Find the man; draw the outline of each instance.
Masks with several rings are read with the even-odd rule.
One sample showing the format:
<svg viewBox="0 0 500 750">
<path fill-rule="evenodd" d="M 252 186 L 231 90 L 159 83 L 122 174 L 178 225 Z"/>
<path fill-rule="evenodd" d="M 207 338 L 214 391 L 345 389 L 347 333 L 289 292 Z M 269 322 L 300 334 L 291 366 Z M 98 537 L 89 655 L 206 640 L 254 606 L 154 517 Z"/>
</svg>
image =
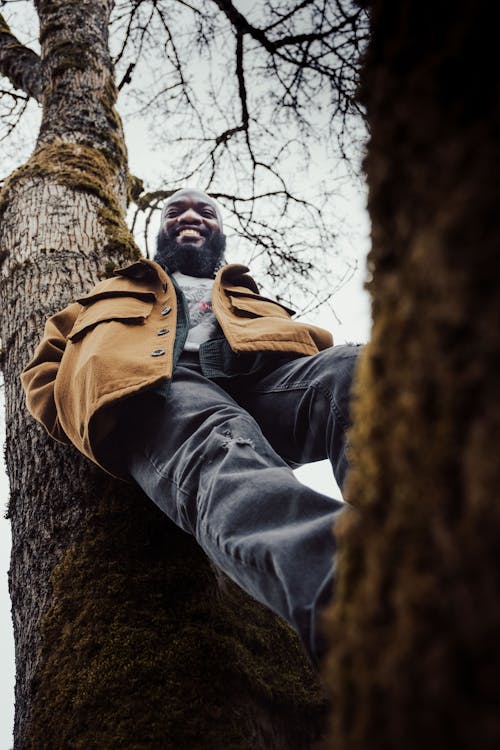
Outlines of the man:
<svg viewBox="0 0 500 750">
<path fill-rule="evenodd" d="M 181 528 L 194 535 L 210 559 L 246 591 L 281 615 L 295 628 L 313 662 L 320 658 L 321 644 L 316 618 L 331 596 L 335 545 L 331 530 L 343 504 L 301 485 L 290 467 L 329 457 L 338 483 L 342 485 L 346 469 L 345 433 L 349 423 L 349 395 L 357 347 L 333 347 L 330 333 L 314 326 L 293 321 L 289 309 L 263 296 L 243 265 L 222 265 L 225 244 L 219 207 L 208 195 L 188 188 L 174 193 L 163 209 L 155 261 L 141 260 L 119 271 L 47 321 L 44 338 L 22 375 L 29 410 L 56 440 L 73 443 L 80 451 L 116 477 L 135 480 L 145 493 Z"/>
</svg>

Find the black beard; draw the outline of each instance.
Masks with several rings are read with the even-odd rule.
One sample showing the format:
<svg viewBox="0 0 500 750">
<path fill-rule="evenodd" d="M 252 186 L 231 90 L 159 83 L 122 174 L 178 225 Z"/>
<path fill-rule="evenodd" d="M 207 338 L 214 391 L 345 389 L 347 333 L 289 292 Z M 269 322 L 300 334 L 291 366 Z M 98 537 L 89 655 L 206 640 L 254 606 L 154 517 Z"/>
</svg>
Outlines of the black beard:
<svg viewBox="0 0 500 750">
<path fill-rule="evenodd" d="M 187 243 L 180 245 L 173 239 L 167 236 L 161 229 L 157 237 L 157 248 L 154 260 L 171 273 L 178 271 L 184 274 L 197 277 L 209 278 L 213 277 L 218 269 L 222 264 L 226 243 L 225 235 L 220 232 L 216 233 L 200 247 Z"/>
</svg>

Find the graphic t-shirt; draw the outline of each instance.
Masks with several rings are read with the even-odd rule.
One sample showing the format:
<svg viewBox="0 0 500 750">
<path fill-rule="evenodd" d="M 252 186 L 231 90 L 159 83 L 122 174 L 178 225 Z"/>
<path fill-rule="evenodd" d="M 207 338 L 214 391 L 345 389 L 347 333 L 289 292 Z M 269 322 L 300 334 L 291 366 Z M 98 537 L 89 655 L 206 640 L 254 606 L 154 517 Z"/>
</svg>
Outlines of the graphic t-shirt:
<svg viewBox="0 0 500 750">
<path fill-rule="evenodd" d="M 201 343 L 220 334 L 220 329 L 212 309 L 211 298 L 214 279 L 193 277 L 177 271 L 173 275 L 177 283 L 182 290 L 186 299 L 189 311 L 190 327 L 184 349 L 188 351 L 198 351 Z"/>
</svg>

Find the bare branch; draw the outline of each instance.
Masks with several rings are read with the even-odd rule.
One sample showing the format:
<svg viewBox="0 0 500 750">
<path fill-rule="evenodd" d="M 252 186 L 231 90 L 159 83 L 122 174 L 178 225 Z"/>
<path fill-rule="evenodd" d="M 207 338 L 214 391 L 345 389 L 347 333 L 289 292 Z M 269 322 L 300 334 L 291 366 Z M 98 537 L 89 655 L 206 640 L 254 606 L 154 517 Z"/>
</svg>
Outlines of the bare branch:
<svg viewBox="0 0 500 750">
<path fill-rule="evenodd" d="M 251 25 L 243 14 L 235 8 L 231 0 L 212 0 L 226 16 L 233 26 L 243 34 L 248 34 L 261 44 L 267 51 L 271 53 L 275 52 L 275 46 L 268 38 L 265 32 Z"/>
<path fill-rule="evenodd" d="M 290 9 L 289 11 L 282 15 L 275 11 L 273 12 L 279 16 L 277 20 L 265 27 L 264 32 L 267 33 L 277 26 L 283 23 L 291 18 L 306 7 L 312 4 L 315 0 L 302 0 L 298 5 Z"/>
<path fill-rule="evenodd" d="M 4 133 L 0 137 L 0 142 L 6 140 L 16 128 L 28 105 L 29 97 L 16 94 L 15 92 L 0 90 L 0 120 L 5 129 Z M 8 103 L 10 99 L 10 104 Z"/>
<path fill-rule="evenodd" d="M 261 273 L 282 291 L 293 278 L 308 306 L 327 296 L 326 287 L 335 288 L 335 279 L 318 278 L 316 270 L 326 255 L 336 254 L 338 218 L 332 215 L 333 180 L 323 189 L 325 154 L 346 159 L 344 171 L 358 167 L 349 165 L 356 137 L 363 131 L 356 95 L 359 62 L 367 34 L 367 14 L 355 1 L 345 0 L 341 8 L 336 0 L 261 0 L 252 6 L 232 0 L 195 0 L 163 0 L 117 0 L 113 29 L 118 38 L 120 86 L 132 94 L 138 106 L 126 114 L 131 117 L 149 117 L 149 137 L 160 155 L 162 145 L 168 154 L 168 163 L 147 187 L 151 192 L 138 197 L 133 223 L 149 253 L 151 231 L 162 202 L 179 187 L 194 183 L 220 201 L 230 214 L 227 224 L 246 258 L 257 260 Z M 310 180 L 306 172 L 318 165 L 317 176 Z M 148 75 L 148 87 L 140 85 Z M 164 190 L 151 190 L 159 184 Z"/>
<path fill-rule="evenodd" d="M 260 29 L 249 23 L 245 16 L 235 8 L 231 0 L 212 0 L 222 11 L 235 28 L 241 33 L 250 35 L 264 47 L 271 54 L 284 46 L 299 45 L 304 42 L 320 41 L 328 38 L 353 26 L 362 11 L 358 9 L 355 13 L 348 15 L 341 9 L 344 17 L 341 22 L 322 31 L 289 35 L 273 40 L 268 37 L 268 30 L 275 28 L 287 18 L 288 19 L 298 11 L 310 4 L 313 0 L 301 3 L 277 22 L 264 29 Z"/>
<path fill-rule="evenodd" d="M 0 14 L 0 73 L 9 79 L 15 88 L 23 91 L 29 96 L 40 102 L 42 89 L 41 65 L 39 56 L 33 51 L 22 44 L 12 33 L 2 14 Z"/>
<path fill-rule="evenodd" d="M 130 63 L 124 75 L 123 75 L 122 79 L 117 86 L 118 92 L 122 89 L 124 85 L 130 83 L 132 79 L 132 73 L 135 67 L 135 63 Z"/>
</svg>

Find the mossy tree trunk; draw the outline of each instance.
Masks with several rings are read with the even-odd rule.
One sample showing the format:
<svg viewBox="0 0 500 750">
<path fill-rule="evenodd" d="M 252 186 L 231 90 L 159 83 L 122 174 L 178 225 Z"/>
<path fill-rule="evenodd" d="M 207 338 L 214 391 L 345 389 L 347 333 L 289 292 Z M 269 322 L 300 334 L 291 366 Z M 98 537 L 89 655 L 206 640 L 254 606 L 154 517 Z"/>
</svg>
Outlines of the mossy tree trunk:
<svg viewBox="0 0 500 750">
<path fill-rule="evenodd" d="M 365 63 L 362 96 L 367 106 L 371 137 L 366 162 L 374 242 L 369 261 L 373 307 L 373 337 L 359 371 L 352 454 L 354 465 L 347 492 L 356 509 L 344 521 L 336 603 L 328 618 L 333 650 L 328 667 L 334 707 L 331 747 L 336 750 L 500 748 L 500 604 L 500 566 L 498 548 L 500 533 L 500 228 L 498 166 L 500 162 L 500 92 L 496 53 L 498 42 L 487 1 L 432 4 L 406 0 L 397 4 L 376 0 L 371 3 L 372 39 Z"/>
<path fill-rule="evenodd" d="M 122 218 L 127 198 L 127 158 L 120 121 L 114 109 L 116 93 L 106 38 L 111 0 L 41 0 L 36 4 L 40 19 L 42 85 L 15 66 L 17 81 L 29 80 L 37 92 L 42 87 L 43 118 L 33 157 L 9 178 L 1 195 L 1 330 L 7 411 L 7 457 L 11 488 L 13 547 L 10 580 L 15 631 L 17 672 L 15 750 L 123 749 L 198 748 L 308 748 L 321 729 L 325 703 L 295 638 L 285 626 L 225 580 L 223 586 L 191 539 L 177 530 L 134 488 L 110 480 L 70 448 L 53 443 L 26 413 L 18 375 L 41 335 L 44 319 L 101 278 L 111 268 L 139 254 Z"/>
</svg>

